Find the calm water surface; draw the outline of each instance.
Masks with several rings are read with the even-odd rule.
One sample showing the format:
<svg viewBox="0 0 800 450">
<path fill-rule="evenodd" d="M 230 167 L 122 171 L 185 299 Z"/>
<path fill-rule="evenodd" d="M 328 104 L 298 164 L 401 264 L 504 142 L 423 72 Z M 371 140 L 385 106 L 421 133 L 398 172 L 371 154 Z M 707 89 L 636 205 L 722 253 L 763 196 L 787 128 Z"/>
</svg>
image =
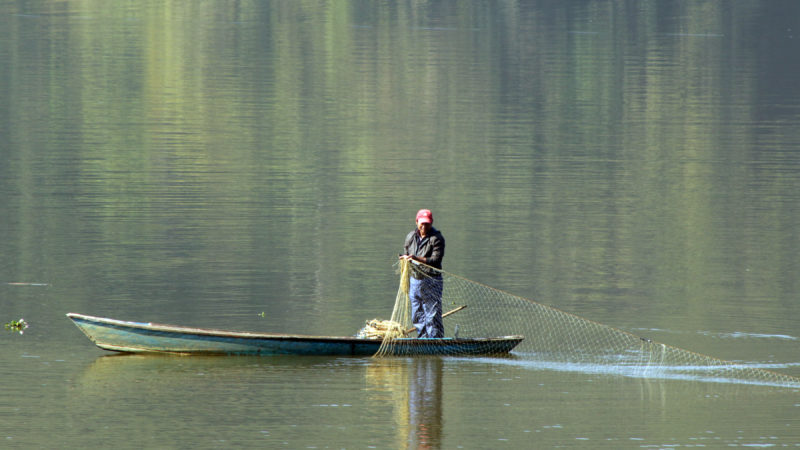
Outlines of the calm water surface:
<svg viewBox="0 0 800 450">
<path fill-rule="evenodd" d="M 585 448 L 800 447 L 800 393 L 797 389 L 630 375 L 593 366 L 554 364 L 519 355 L 501 359 L 239 358 L 177 358 L 111 356 L 93 347 L 63 315 L 71 311 L 119 318 L 231 329 L 339 335 L 353 335 L 367 319 L 389 316 L 398 281 L 392 265 L 419 207 L 431 208 L 448 242 L 445 270 L 603 323 L 694 351 L 800 376 L 800 238 L 800 22 L 800 5 L 793 1 L 653 2 L 280 2 L 126 2 L 0 2 L 0 322 L 24 317 L 31 327 L 23 334 L 1 334 L 0 446 L 14 448 L 101 447 L 158 448 L 460 448 L 581 447 Z"/>
</svg>

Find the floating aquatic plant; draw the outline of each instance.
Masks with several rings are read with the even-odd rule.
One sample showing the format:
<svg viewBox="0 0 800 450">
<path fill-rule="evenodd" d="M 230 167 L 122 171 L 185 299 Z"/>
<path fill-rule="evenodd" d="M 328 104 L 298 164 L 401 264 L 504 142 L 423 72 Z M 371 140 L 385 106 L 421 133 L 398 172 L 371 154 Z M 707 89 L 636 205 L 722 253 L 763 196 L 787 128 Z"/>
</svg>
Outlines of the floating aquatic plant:
<svg viewBox="0 0 800 450">
<path fill-rule="evenodd" d="M 22 317 L 18 320 L 13 320 L 5 324 L 5 329 L 14 332 L 19 332 L 20 334 L 24 334 L 24 330 L 28 328 L 28 323 Z"/>
</svg>

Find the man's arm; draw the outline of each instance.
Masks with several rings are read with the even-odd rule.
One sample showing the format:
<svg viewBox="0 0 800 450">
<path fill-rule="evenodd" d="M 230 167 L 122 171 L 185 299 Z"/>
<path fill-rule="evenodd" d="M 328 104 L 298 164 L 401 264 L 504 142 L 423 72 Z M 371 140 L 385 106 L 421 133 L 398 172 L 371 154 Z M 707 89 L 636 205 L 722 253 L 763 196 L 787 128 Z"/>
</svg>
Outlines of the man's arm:
<svg viewBox="0 0 800 450">
<path fill-rule="evenodd" d="M 423 260 L 422 262 L 434 267 L 441 268 L 445 250 L 445 241 L 442 235 L 439 234 L 432 237 L 431 242 L 433 249 L 431 255 Z"/>
</svg>

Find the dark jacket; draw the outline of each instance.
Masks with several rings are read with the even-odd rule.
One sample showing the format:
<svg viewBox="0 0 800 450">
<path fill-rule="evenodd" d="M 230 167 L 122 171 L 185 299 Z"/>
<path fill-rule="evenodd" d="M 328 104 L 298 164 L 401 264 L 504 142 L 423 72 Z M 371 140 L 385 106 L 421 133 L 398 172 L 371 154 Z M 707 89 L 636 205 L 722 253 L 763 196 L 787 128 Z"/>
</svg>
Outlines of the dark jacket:
<svg viewBox="0 0 800 450">
<path fill-rule="evenodd" d="M 430 234 L 420 241 L 419 231 L 415 229 L 406 236 L 404 246 L 404 254 L 409 255 L 426 258 L 428 265 L 442 270 L 442 262 L 445 251 L 445 240 L 442 234 L 436 229 L 431 226 Z M 431 273 L 427 275 L 438 275 L 435 273 Z"/>
</svg>

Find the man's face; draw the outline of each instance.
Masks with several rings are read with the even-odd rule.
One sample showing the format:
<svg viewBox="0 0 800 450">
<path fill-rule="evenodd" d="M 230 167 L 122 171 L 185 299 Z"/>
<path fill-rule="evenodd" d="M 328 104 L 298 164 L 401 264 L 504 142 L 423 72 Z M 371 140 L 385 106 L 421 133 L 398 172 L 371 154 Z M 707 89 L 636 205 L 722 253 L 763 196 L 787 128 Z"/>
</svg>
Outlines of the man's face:
<svg viewBox="0 0 800 450">
<path fill-rule="evenodd" d="M 432 225 L 430 223 L 426 222 L 417 222 L 417 228 L 421 236 L 426 236 L 430 230 Z"/>
</svg>

